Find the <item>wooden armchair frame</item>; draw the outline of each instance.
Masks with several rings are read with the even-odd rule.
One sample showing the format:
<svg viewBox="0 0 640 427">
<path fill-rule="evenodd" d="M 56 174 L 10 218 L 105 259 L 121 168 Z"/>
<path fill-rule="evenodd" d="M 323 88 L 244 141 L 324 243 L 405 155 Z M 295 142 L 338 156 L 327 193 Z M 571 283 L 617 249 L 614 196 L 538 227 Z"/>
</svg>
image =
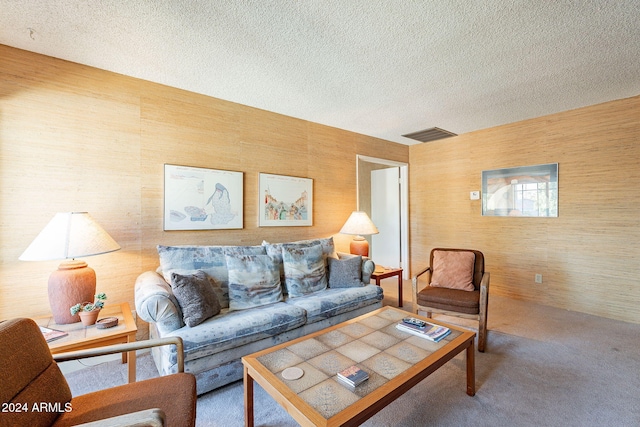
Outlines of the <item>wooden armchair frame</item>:
<svg viewBox="0 0 640 427">
<path fill-rule="evenodd" d="M 477 320 L 479 324 L 478 327 L 478 351 L 484 352 L 486 346 L 487 328 L 488 298 L 489 293 L 490 273 L 484 270 L 484 255 L 480 251 L 468 249 L 438 248 L 433 248 L 430 254 L 430 265 L 423 269 L 413 276 L 412 283 L 413 312 L 417 314 L 419 310 L 427 313 L 427 317 L 431 317 L 433 313 L 442 314 L 462 318 Z M 420 276 L 427 274 L 427 286 L 430 286 L 433 269 L 433 259 L 435 251 L 464 251 L 475 252 L 477 260 L 474 271 L 474 277 L 473 281 L 475 290 L 479 292 L 478 313 L 473 314 L 435 307 L 432 307 L 418 304 L 418 293 L 425 288 L 418 289 Z M 462 290 L 456 290 L 450 293 L 461 292 L 469 292 Z"/>
</svg>

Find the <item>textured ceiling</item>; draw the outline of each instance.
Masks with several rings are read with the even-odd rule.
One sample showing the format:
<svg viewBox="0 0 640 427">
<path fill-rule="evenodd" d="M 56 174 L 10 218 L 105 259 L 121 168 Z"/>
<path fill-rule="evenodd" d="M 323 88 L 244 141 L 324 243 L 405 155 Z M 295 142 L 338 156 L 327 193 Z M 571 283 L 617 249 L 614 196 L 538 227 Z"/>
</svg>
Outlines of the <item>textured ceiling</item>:
<svg viewBox="0 0 640 427">
<path fill-rule="evenodd" d="M 640 94 L 640 1 L 534 0 L 511 1 L 315 0 L 143 0 L 86 0 L 82 1 L 38 0 L 0 0 L 0 44 L 3 44 L 275 112 L 405 144 L 418 143 L 401 135 L 436 126 L 457 134 Z"/>
</svg>

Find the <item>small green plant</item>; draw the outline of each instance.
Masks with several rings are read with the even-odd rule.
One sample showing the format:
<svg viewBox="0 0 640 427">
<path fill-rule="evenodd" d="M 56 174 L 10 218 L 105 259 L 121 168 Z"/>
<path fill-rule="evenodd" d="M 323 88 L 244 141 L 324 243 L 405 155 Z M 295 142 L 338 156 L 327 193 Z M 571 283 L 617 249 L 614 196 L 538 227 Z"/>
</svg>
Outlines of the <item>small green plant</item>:
<svg viewBox="0 0 640 427">
<path fill-rule="evenodd" d="M 100 293 L 95 296 L 95 300 L 93 303 L 87 302 L 80 303 L 73 305 L 75 306 L 70 307 L 70 311 L 71 315 L 75 315 L 81 311 L 88 312 L 100 309 L 104 307 L 104 302 L 107 298 L 106 293 Z"/>
</svg>

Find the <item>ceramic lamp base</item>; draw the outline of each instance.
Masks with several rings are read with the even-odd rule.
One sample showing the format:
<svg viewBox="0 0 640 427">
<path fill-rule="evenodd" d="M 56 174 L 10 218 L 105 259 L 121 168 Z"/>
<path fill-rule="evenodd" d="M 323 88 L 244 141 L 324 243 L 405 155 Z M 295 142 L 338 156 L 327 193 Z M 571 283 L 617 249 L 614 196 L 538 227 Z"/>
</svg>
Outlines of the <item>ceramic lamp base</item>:
<svg viewBox="0 0 640 427">
<path fill-rule="evenodd" d="M 48 291 L 50 306 L 55 323 L 60 324 L 67 324 L 79 322 L 80 320 L 78 315 L 71 315 L 69 310 L 71 306 L 87 301 L 93 301 L 96 289 L 96 278 L 95 271 L 91 268 L 84 261 L 72 260 L 61 263 L 58 269 L 51 274 L 48 284 Z"/>
<path fill-rule="evenodd" d="M 363 236 L 357 236 L 353 238 L 350 244 L 350 253 L 356 255 L 367 256 L 368 258 L 369 252 L 369 243 Z"/>
</svg>

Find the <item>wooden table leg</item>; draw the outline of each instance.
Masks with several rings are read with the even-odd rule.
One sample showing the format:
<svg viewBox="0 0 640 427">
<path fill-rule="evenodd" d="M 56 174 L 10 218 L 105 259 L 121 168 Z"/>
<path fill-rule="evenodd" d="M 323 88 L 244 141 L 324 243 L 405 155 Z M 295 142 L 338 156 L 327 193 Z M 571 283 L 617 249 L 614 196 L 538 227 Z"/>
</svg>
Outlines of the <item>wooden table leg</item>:
<svg viewBox="0 0 640 427">
<path fill-rule="evenodd" d="M 249 375 L 247 367 L 244 367 L 244 397 L 245 419 L 245 427 L 254 427 L 254 412 L 253 405 L 254 401 L 253 396 L 253 391 L 254 383 L 252 377 Z"/>
<path fill-rule="evenodd" d="M 401 269 L 398 273 L 398 283 L 399 307 L 403 307 L 403 288 L 402 275 L 402 271 Z"/>
<path fill-rule="evenodd" d="M 474 340 L 472 340 L 466 351 L 467 377 L 467 393 L 470 397 L 475 395 L 475 349 Z"/>
<path fill-rule="evenodd" d="M 128 374 L 128 382 L 131 383 L 136 382 L 136 351 L 132 351 L 128 352 L 123 352 L 122 355 L 123 363 L 127 362 Z M 134 334 L 127 337 L 127 342 L 135 342 L 136 339 Z"/>
</svg>

